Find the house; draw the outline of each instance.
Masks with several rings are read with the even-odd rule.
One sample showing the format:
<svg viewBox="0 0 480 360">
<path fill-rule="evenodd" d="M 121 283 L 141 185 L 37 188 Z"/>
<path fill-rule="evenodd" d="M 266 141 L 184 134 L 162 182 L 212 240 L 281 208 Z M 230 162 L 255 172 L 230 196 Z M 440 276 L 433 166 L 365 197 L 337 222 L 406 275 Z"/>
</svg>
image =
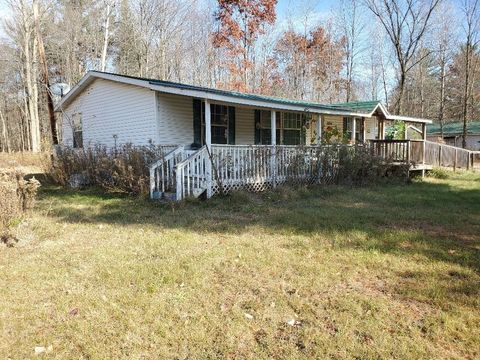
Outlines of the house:
<svg viewBox="0 0 480 360">
<path fill-rule="evenodd" d="M 462 146 L 463 134 L 463 122 L 452 122 L 444 125 L 443 130 L 443 140 L 441 136 L 440 124 L 433 124 L 427 131 L 427 139 L 436 142 L 443 142 L 446 144 L 458 147 Z M 467 138 L 466 136 L 467 149 L 475 151 L 480 151 L 480 121 L 472 122 L 467 123 Z"/>
<path fill-rule="evenodd" d="M 146 145 L 150 144 L 170 146 L 168 153 L 156 164 L 152 164 L 152 196 L 173 187 L 179 199 L 192 194 L 196 196 L 206 190 L 208 197 L 217 192 L 247 185 L 256 189 L 260 186 L 271 186 L 291 175 L 280 173 L 288 168 L 288 158 L 293 151 L 323 143 L 326 139 L 330 142 L 346 139 L 352 144 L 384 140 L 386 127 L 393 121 L 404 121 L 425 140 L 426 126 L 432 121 L 390 114 L 379 101 L 348 103 L 329 105 L 221 90 L 157 80 L 94 71 L 90 71 L 80 81 L 56 106 L 56 111 L 62 113 L 62 144 L 80 148 L 100 144 L 109 147 L 124 143 L 136 145 Z M 259 149 L 268 152 L 270 161 L 258 155 Z M 404 157 L 408 152 L 404 146 L 401 151 Z M 279 153 L 288 150 L 290 155 Z M 217 178 L 213 180 L 213 170 Z"/>
</svg>

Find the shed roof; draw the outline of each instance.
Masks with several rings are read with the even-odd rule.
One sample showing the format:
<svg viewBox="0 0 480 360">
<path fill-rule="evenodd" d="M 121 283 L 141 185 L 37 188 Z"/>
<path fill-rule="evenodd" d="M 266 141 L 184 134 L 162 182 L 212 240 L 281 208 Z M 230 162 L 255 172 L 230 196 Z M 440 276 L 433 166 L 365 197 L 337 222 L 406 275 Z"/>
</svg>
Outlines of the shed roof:
<svg viewBox="0 0 480 360">
<path fill-rule="evenodd" d="M 448 123 L 444 125 L 444 136 L 455 136 L 463 134 L 463 122 L 451 122 L 453 123 Z M 473 134 L 480 135 L 480 120 L 475 122 L 471 122 L 467 123 L 467 134 Z M 440 135 L 440 124 L 432 124 L 427 130 L 427 135 Z"/>
</svg>

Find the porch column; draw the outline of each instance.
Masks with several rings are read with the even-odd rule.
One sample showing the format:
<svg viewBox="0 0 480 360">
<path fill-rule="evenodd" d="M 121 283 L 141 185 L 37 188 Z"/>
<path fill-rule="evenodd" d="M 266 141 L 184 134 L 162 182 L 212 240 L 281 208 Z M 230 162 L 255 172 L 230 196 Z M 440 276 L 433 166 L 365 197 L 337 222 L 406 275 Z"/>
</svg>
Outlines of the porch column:
<svg viewBox="0 0 480 360">
<path fill-rule="evenodd" d="M 319 115 L 316 128 L 317 136 L 316 142 L 318 146 L 319 144 L 320 146 L 322 139 L 322 131 L 323 125 L 322 127 L 323 121 L 323 115 Z"/>
<path fill-rule="evenodd" d="M 207 193 L 207 198 L 211 198 L 213 194 L 212 187 L 212 169 L 211 146 L 211 112 L 209 100 L 205 99 L 205 144 L 207 148 L 209 158 L 206 164 L 206 171 Z"/>
<path fill-rule="evenodd" d="M 354 144 L 356 143 L 356 118 L 354 117 L 352 117 L 352 130 L 351 139 L 351 143 Z"/>
<path fill-rule="evenodd" d="M 362 125 L 362 139 L 363 143 L 366 143 L 366 121 L 365 117 L 362 117 L 361 121 Z"/>
<path fill-rule="evenodd" d="M 273 187 L 276 187 L 276 146 L 277 142 L 276 135 L 276 111 L 272 110 L 271 113 L 271 137 L 272 153 L 270 167 L 271 167 L 271 171 L 272 183 Z"/>
<path fill-rule="evenodd" d="M 379 139 L 381 140 L 385 140 L 385 121 L 386 120 L 382 119 L 380 120 L 379 121 Z"/>
<path fill-rule="evenodd" d="M 422 134 L 423 144 L 422 150 L 423 152 L 422 157 L 423 155 L 422 162 L 424 164 L 425 164 L 426 154 L 426 124 L 424 123 L 422 123 Z M 424 176 L 425 172 L 425 170 L 422 170 L 422 177 Z"/>
</svg>

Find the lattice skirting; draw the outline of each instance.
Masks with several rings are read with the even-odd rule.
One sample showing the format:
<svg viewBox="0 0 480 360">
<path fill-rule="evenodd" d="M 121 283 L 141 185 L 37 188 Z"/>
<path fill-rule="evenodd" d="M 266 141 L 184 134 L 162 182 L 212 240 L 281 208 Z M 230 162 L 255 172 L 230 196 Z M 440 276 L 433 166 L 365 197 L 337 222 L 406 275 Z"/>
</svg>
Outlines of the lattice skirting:
<svg viewBox="0 0 480 360">
<path fill-rule="evenodd" d="M 262 192 L 274 188 L 274 184 L 272 180 L 256 180 L 258 181 L 241 182 L 239 181 L 220 184 L 214 183 L 212 190 L 213 195 L 222 193 L 222 188 L 224 195 L 232 191 L 237 191 L 242 190 L 252 192 Z M 331 182 L 329 179 L 323 178 L 320 182 L 317 177 L 309 176 L 305 177 L 287 178 L 277 178 L 275 182 L 276 186 L 285 185 L 290 185 L 294 186 L 303 185 L 326 184 Z"/>
</svg>

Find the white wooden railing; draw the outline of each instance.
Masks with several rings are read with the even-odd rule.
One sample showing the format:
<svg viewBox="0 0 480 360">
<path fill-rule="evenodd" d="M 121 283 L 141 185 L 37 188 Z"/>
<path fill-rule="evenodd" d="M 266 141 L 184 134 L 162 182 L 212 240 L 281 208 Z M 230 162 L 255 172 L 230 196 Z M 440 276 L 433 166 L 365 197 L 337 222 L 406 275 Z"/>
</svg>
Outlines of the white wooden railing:
<svg viewBox="0 0 480 360">
<path fill-rule="evenodd" d="M 183 146 L 178 146 L 160 159 L 151 165 L 149 169 L 150 173 L 150 198 L 156 198 L 158 193 L 164 193 L 168 191 L 175 191 L 175 166 L 179 163 L 186 157 Z"/>
<path fill-rule="evenodd" d="M 338 152 L 340 148 L 354 148 L 349 145 L 321 146 L 253 145 L 212 145 L 213 180 L 214 192 L 221 192 L 244 187 L 254 190 L 275 186 L 287 182 L 299 182 L 308 183 L 324 181 L 333 174 L 335 169 L 338 165 Z M 324 158 L 325 151 L 331 151 L 335 152 Z"/>
<path fill-rule="evenodd" d="M 208 152 L 206 146 L 203 146 L 200 150 L 196 151 L 181 162 L 176 165 L 176 200 L 179 201 L 192 196 L 197 197 L 207 189 L 207 172 L 209 172 L 210 165 Z"/>
</svg>

